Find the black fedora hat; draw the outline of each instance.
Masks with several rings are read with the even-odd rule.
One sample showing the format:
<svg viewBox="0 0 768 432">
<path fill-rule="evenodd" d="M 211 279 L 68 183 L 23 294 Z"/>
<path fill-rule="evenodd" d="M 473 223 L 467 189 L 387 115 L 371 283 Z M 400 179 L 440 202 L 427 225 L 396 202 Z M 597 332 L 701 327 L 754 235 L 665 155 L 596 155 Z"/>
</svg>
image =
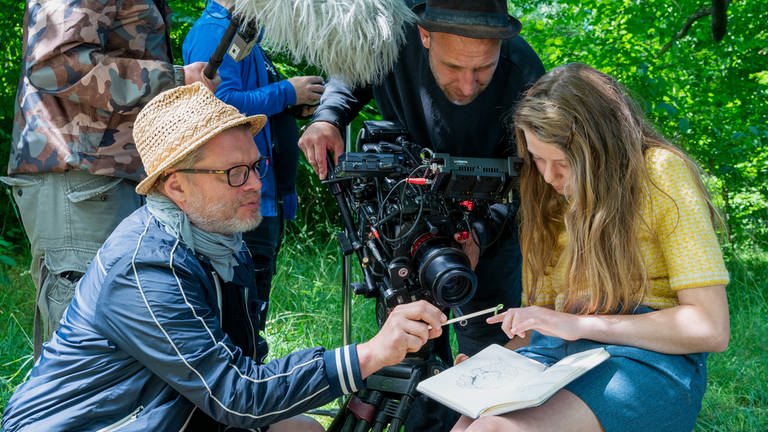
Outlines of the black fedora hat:
<svg viewBox="0 0 768 432">
<path fill-rule="evenodd" d="M 486 39 L 504 39 L 513 37 L 519 34 L 522 26 L 520 21 L 508 14 L 506 0 L 427 0 L 427 1 L 414 6 L 413 10 L 419 17 L 419 25 L 428 31 L 449 33 L 471 38 Z"/>
</svg>

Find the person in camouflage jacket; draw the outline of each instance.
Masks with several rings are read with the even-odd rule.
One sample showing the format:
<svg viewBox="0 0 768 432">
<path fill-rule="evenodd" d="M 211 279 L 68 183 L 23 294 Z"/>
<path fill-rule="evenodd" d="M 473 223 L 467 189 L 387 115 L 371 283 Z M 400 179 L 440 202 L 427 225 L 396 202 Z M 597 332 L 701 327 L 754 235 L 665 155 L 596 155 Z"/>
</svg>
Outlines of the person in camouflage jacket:
<svg viewBox="0 0 768 432">
<path fill-rule="evenodd" d="M 170 9 L 164 0 L 28 0 L 24 20 L 23 63 L 19 87 L 7 177 L 1 179 L 12 188 L 32 250 L 31 273 L 37 289 L 37 304 L 35 324 L 36 354 L 41 340 L 49 338 L 70 301 L 75 284 L 102 243 L 120 221 L 144 203 L 133 189 L 145 174 L 132 137 L 133 122 L 141 107 L 155 95 L 172 87 L 199 80 L 214 90 L 216 84 L 202 77 L 203 62 L 183 67 L 174 65 L 170 49 L 169 24 Z"/>
</svg>

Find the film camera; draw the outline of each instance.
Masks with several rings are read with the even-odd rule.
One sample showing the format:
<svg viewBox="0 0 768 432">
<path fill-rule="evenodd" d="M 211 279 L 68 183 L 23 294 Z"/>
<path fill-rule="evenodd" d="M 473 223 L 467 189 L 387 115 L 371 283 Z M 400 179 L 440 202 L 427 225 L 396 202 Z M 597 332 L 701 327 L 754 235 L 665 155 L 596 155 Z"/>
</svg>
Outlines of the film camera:
<svg viewBox="0 0 768 432">
<path fill-rule="evenodd" d="M 400 304 L 424 299 L 442 308 L 458 308 L 472 298 L 478 283 L 468 258 L 453 239 L 455 233 L 469 234 L 474 223 L 488 218 L 491 204 L 507 202 L 516 175 L 514 158 L 500 159 L 453 157 L 443 153 L 434 153 L 409 141 L 407 132 L 396 123 L 384 121 L 368 121 L 363 123 L 357 142 L 359 152 L 348 152 L 341 155 L 328 180 L 340 206 L 344 231 L 338 234 L 344 254 L 357 253 L 364 281 L 352 284 L 355 294 L 378 298 L 377 319 L 381 325 L 391 309 Z"/>
</svg>

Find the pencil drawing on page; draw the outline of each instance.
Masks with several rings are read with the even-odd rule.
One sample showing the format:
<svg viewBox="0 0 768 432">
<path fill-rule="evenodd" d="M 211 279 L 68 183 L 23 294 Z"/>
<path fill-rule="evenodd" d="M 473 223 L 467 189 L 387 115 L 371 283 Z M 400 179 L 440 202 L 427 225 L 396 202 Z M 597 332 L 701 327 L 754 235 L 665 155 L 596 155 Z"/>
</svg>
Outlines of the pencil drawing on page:
<svg viewBox="0 0 768 432">
<path fill-rule="evenodd" d="M 486 364 L 481 367 L 474 368 L 467 373 L 461 374 L 456 381 L 456 385 L 462 388 L 477 389 L 490 389 L 502 387 L 507 383 L 511 382 L 518 376 L 519 372 L 518 368 L 500 360 L 500 361 Z"/>
</svg>

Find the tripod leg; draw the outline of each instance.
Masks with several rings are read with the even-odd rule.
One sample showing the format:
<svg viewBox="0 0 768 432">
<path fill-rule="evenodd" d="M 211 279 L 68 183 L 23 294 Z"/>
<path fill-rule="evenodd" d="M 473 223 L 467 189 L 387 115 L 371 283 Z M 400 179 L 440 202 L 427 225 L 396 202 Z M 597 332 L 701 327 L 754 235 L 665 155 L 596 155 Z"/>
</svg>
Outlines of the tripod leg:
<svg viewBox="0 0 768 432">
<path fill-rule="evenodd" d="M 370 426 L 373 422 L 380 405 L 384 397 L 382 393 L 377 391 L 362 390 L 356 394 L 351 395 L 346 401 L 333 421 L 326 432 L 365 432 L 369 430 Z"/>
<path fill-rule="evenodd" d="M 397 365 L 385 367 L 367 378 L 367 387 L 350 397 L 329 428 L 328 432 L 366 432 L 370 430 L 374 432 L 382 432 L 389 425 L 388 431 L 398 432 L 405 423 L 416 401 L 417 394 L 416 387 L 421 380 L 423 376 L 430 376 L 444 368 L 432 353 L 427 359 L 421 358 L 408 358 Z"/>
<path fill-rule="evenodd" d="M 351 395 L 347 397 L 343 404 L 329 426 L 326 432 L 340 432 L 346 430 L 346 422 L 348 418 L 347 408 L 351 398 L 355 395 Z"/>
<path fill-rule="evenodd" d="M 364 402 L 361 402 L 356 394 L 351 394 L 346 400 L 336 416 L 328 427 L 327 432 L 351 432 L 359 430 L 360 422 L 359 424 L 360 418 L 355 412 L 353 408 L 357 404 L 361 404 Z M 363 420 L 362 424 L 366 424 Z"/>
<path fill-rule="evenodd" d="M 350 410 L 354 415 L 358 422 L 354 432 L 367 432 L 373 422 L 376 411 L 378 410 L 382 402 L 385 398 L 381 392 L 377 391 L 371 391 L 365 402 L 360 399 L 359 404 L 355 404 Z"/>
<path fill-rule="evenodd" d="M 404 423 L 406 418 L 410 411 L 411 405 L 413 398 L 408 394 L 403 395 L 399 403 L 395 412 L 390 416 L 392 417 L 390 429 L 392 431 L 400 431 L 400 426 Z"/>
<path fill-rule="evenodd" d="M 390 423 L 393 413 L 397 411 L 398 399 L 387 398 L 382 405 L 380 410 L 377 415 L 373 425 L 372 432 L 383 432 L 386 425 L 391 424 L 388 430 L 389 431 L 399 432 L 399 427 Z"/>
</svg>

